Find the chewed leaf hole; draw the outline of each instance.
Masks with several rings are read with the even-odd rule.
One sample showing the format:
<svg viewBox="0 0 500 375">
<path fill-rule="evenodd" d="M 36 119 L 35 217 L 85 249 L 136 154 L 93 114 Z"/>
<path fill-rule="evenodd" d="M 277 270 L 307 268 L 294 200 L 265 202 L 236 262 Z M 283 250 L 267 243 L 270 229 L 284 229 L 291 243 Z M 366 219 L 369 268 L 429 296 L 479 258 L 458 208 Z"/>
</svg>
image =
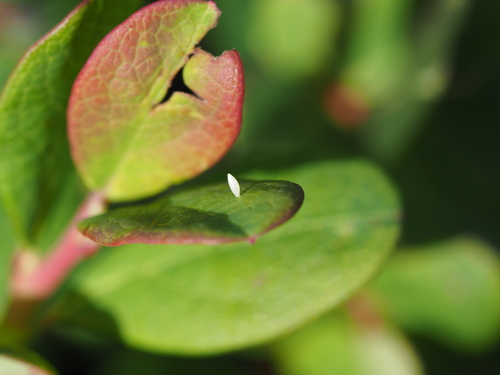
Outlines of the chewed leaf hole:
<svg viewBox="0 0 500 375">
<path fill-rule="evenodd" d="M 165 96 L 162 100 L 160 104 L 167 102 L 173 94 L 175 92 L 182 92 L 198 97 L 184 82 L 183 77 L 183 68 L 181 68 L 177 73 L 172 80 L 171 85 L 168 90 Z"/>
</svg>

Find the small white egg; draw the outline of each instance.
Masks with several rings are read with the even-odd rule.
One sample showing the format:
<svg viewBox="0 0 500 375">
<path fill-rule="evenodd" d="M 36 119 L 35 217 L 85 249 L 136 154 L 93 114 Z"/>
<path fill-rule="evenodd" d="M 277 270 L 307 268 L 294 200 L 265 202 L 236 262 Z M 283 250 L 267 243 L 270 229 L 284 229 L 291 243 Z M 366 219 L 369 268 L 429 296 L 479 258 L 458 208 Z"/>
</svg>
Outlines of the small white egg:
<svg viewBox="0 0 500 375">
<path fill-rule="evenodd" d="M 227 176 L 229 186 L 231 191 L 235 196 L 235 197 L 239 197 L 240 195 L 240 186 L 238 182 L 235 177 L 228 173 Z"/>
</svg>

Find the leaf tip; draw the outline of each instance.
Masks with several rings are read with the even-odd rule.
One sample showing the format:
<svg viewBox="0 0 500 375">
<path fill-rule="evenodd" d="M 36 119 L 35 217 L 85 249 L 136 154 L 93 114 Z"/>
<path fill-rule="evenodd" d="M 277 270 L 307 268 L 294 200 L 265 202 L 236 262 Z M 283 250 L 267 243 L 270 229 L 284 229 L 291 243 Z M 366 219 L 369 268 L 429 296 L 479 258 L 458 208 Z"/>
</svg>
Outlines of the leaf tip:
<svg viewBox="0 0 500 375">
<path fill-rule="evenodd" d="M 240 195 L 240 186 L 236 178 L 229 173 L 228 172 L 227 177 L 229 186 L 232 193 L 238 198 Z"/>
</svg>

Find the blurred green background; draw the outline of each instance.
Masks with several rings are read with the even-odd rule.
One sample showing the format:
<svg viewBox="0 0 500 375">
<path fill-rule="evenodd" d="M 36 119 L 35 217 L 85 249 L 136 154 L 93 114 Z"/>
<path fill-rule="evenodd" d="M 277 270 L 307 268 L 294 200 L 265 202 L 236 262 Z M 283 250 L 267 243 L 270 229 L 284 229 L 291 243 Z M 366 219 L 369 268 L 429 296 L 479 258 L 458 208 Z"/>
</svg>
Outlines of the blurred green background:
<svg viewBox="0 0 500 375">
<path fill-rule="evenodd" d="M 500 179 L 500 113 L 496 105 L 500 97 L 500 1 L 490 0 L 216 0 L 222 14 L 219 24 L 202 42 L 202 47 L 215 55 L 232 48 L 239 50 L 245 66 L 247 91 L 242 135 L 218 168 L 244 172 L 257 169 L 272 170 L 308 161 L 363 156 L 382 166 L 399 191 L 405 209 L 401 246 L 379 278 L 340 309 L 286 337 L 263 347 L 219 357 L 199 359 L 164 356 L 131 350 L 112 342 L 73 332 L 48 333 L 33 346 L 63 374 L 293 374 L 500 374 L 499 316 L 500 312 L 500 269 L 497 250 L 500 246 L 498 183 Z M 0 2 L 0 88 L 24 51 L 79 3 L 73 0 L 21 0 Z"/>
</svg>

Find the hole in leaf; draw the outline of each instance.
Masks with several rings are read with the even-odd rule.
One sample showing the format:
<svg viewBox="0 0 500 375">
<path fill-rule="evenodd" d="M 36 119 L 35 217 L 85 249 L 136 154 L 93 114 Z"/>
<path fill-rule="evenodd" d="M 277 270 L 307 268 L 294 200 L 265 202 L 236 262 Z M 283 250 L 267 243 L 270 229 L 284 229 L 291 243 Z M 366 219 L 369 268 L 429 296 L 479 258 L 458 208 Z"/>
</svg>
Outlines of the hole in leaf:
<svg viewBox="0 0 500 375">
<path fill-rule="evenodd" d="M 183 77 L 183 68 L 181 68 L 174 77 L 168 90 L 165 96 L 161 102 L 160 104 L 164 103 L 170 99 L 174 92 L 182 92 L 198 97 L 184 82 Z"/>
</svg>

